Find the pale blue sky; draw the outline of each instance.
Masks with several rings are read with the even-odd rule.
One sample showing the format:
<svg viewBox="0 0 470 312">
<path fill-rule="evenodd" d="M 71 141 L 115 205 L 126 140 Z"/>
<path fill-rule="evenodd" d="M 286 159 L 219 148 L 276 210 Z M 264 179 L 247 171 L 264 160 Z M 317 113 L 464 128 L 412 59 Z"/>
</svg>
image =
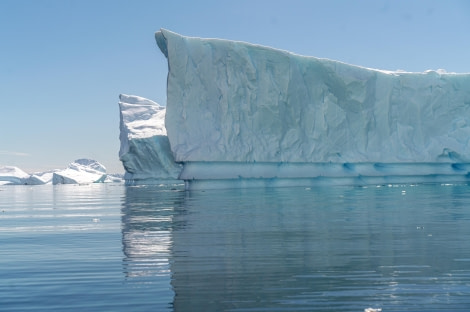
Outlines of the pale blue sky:
<svg viewBox="0 0 470 312">
<path fill-rule="evenodd" d="M 470 1 L 361 0 L 357 1 L 269 0 L 203 1 L 34 0 L 0 0 L 0 164 L 17 166 L 28 172 L 65 167 L 75 159 L 84 157 L 96 159 L 107 167 L 109 172 L 123 172 L 118 158 L 119 144 L 119 125 L 118 94 L 123 93 L 143 96 L 162 104 L 166 103 L 166 60 L 155 44 L 154 32 L 162 27 L 184 35 L 238 40 L 275 47 L 301 54 L 333 59 L 366 67 L 393 70 L 421 71 L 440 68 L 456 72 L 470 72 Z"/>
</svg>

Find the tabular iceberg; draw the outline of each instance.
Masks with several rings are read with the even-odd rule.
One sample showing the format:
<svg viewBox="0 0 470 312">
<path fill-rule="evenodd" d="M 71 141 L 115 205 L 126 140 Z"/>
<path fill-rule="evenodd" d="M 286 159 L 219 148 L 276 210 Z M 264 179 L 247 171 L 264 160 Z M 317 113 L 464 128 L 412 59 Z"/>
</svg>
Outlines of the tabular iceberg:
<svg viewBox="0 0 470 312">
<path fill-rule="evenodd" d="M 165 122 L 170 148 L 176 162 L 184 166 L 178 178 L 186 181 L 189 188 L 210 187 L 220 186 L 220 180 L 229 180 L 239 186 L 260 185 L 299 185 L 324 183 L 325 178 L 334 178 L 335 183 L 348 184 L 400 182 L 451 181 L 467 181 L 470 169 L 470 75 L 450 73 L 441 70 L 416 73 L 370 69 L 331 60 L 297 55 L 289 52 L 247 43 L 216 39 L 206 39 L 186 37 L 163 29 L 155 34 L 158 46 L 168 60 L 167 102 Z"/>
</svg>

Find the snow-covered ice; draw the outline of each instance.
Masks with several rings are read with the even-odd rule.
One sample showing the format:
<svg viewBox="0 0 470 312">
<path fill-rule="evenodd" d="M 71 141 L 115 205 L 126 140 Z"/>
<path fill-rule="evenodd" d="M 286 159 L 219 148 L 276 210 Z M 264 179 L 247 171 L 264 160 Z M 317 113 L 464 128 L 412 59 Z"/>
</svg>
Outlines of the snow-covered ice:
<svg viewBox="0 0 470 312">
<path fill-rule="evenodd" d="M 140 111 L 124 104 L 133 100 L 121 98 L 121 156 L 128 176 L 139 180 L 139 175 L 150 177 L 161 174 L 163 168 L 172 168 L 170 176 L 185 180 L 190 188 L 222 186 L 222 179 L 241 187 L 252 185 L 266 186 L 309 185 L 322 184 L 328 178 L 330 183 L 349 184 L 468 181 L 470 169 L 470 75 L 434 70 L 418 73 L 380 70 L 351 65 L 337 61 L 299 55 L 267 47 L 236 41 L 187 37 L 163 29 L 155 34 L 158 46 L 168 61 L 167 102 L 166 109 L 144 100 L 137 100 Z M 155 133 L 144 137 L 161 138 L 154 144 L 143 144 L 138 141 L 149 128 Z M 158 116 L 156 120 L 148 116 Z"/>
</svg>

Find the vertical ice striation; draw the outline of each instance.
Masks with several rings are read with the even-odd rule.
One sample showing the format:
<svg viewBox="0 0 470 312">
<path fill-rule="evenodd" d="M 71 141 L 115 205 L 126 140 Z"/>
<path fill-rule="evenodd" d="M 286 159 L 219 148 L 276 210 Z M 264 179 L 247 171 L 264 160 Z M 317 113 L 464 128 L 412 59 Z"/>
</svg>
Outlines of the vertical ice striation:
<svg viewBox="0 0 470 312">
<path fill-rule="evenodd" d="M 289 52 L 247 43 L 226 40 L 186 37 L 163 29 L 155 34 L 157 44 L 168 61 L 167 100 L 166 108 L 143 98 L 121 95 L 121 144 L 120 157 L 126 169 L 126 180 L 148 181 L 157 179 L 182 179 L 189 189 L 231 187 L 405 183 L 470 181 L 470 74 L 447 73 L 441 70 L 418 73 L 370 69 L 331 60 L 297 55 Z"/>
<path fill-rule="evenodd" d="M 168 72 L 166 127 L 171 148 L 178 162 L 355 163 L 461 163 L 470 161 L 470 75 L 449 73 L 440 70 L 421 73 L 395 72 L 364 68 L 330 60 L 303 56 L 266 47 L 234 41 L 185 37 L 163 29 L 156 33 L 157 44 L 168 60 Z"/>
</svg>

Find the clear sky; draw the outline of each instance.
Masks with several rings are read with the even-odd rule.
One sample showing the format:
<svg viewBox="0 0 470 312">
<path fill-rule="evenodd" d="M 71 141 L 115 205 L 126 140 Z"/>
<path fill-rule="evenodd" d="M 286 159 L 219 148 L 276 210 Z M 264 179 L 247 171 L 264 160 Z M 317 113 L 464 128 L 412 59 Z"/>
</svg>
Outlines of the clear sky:
<svg viewBox="0 0 470 312">
<path fill-rule="evenodd" d="M 470 1 L 462 0 L 435 1 L 411 0 L 323 0 L 288 0 L 284 1 L 268 0 L 206 1 L 80 0 L 0 0 L 0 165 L 14 165 L 28 172 L 65 168 L 73 160 L 84 157 L 95 159 L 107 167 L 109 173 L 124 171 L 118 158 L 119 144 L 119 122 L 118 95 L 122 93 L 143 96 L 165 105 L 167 65 L 166 60 L 157 47 L 154 38 L 155 31 L 165 28 L 184 35 L 239 40 L 291 51 L 300 54 L 327 58 L 367 67 L 391 70 L 421 71 L 440 68 L 455 72 L 470 72 Z"/>
</svg>

